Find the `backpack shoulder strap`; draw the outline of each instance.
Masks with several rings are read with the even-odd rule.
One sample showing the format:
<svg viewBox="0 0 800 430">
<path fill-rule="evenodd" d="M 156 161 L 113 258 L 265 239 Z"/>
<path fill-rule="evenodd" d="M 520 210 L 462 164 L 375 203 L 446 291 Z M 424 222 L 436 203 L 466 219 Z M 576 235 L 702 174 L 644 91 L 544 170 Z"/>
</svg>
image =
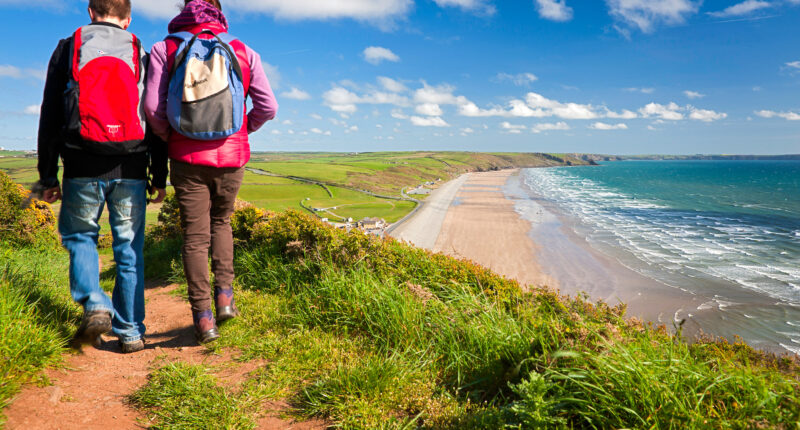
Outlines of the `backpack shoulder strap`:
<svg viewBox="0 0 800 430">
<path fill-rule="evenodd" d="M 79 72 L 80 56 L 80 49 L 82 45 L 82 28 L 78 28 L 73 35 L 72 48 L 72 60 L 71 64 L 72 74 L 72 78 L 74 81 L 78 81 Z"/>
</svg>

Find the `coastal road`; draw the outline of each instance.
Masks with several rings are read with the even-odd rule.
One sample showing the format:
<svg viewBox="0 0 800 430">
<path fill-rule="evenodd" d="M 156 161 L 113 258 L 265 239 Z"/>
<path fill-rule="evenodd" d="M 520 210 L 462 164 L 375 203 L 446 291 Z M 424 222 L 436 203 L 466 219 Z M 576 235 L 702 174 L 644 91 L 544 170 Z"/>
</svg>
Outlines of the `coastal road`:
<svg viewBox="0 0 800 430">
<path fill-rule="evenodd" d="M 446 215 L 456 195 L 469 176 L 469 174 L 465 174 L 444 184 L 432 192 L 415 215 L 392 230 L 390 234 L 394 238 L 412 243 L 418 247 L 432 250 L 436 242 L 440 232 Z"/>
</svg>

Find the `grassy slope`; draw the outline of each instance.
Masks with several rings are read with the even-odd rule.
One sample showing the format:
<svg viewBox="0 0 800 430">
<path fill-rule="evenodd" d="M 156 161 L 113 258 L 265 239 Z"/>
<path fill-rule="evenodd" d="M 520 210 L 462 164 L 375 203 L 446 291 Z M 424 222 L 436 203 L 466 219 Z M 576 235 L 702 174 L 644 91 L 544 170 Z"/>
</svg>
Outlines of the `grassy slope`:
<svg viewBox="0 0 800 430">
<path fill-rule="evenodd" d="M 259 401 L 288 399 L 300 417 L 323 416 L 346 428 L 755 428 L 796 428 L 800 415 L 800 391 L 797 362 L 764 357 L 742 344 L 704 343 L 689 346 L 660 330 L 623 319 L 621 311 L 544 291 L 523 294 L 516 284 L 473 265 L 398 244 L 335 231 L 301 213 L 281 214 L 263 224 L 253 214 L 237 216 L 233 226 L 241 241 L 236 254 L 238 302 L 244 316 L 221 328 L 223 338 L 214 348 L 235 348 L 242 352 L 241 360 L 259 359 L 267 363 L 236 393 L 207 378 L 204 368 L 168 365 L 158 371 L 154 380 L 132 397 L 167 427 L 185 425 L 206 413 L 228 411 L 222 419 L 249 427 Z M 165 390 L 178 392 L 182 402 L 156 396 Z M 184 385 L 204 384 L 200 394 L 180 388 Z M 201 405 L 187 416 L 183 404 Z M 164 258 L 174 252 L 162 246 Z M 167 266 L 179 271 L 178 260 Z"/>
</svg>

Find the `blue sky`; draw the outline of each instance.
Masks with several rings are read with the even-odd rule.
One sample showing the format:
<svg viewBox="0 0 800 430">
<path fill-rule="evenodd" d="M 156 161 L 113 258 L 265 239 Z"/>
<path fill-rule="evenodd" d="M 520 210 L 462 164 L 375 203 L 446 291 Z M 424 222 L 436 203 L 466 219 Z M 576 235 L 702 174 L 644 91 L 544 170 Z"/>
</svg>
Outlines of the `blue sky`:
<svg viewBox="0 0 800 430">
<path fill-rule="evenodd" d="M 316 151 L 442 150 L 692 154 L 696 153 L 761 154 L 800 153 L 800 0 L 338 0 L 221 0 L 233 33 L 260 53 L 281 106 L 279 118 L 251 137 L 254 151 Z M 34 149 L 44 72 L 56 42 L 87 22 L 86 0 L 0 0 L 0 26 L 4 42 L 0 62 L 0 146 L 10 149 Z M 133 31 L 149 46 L 164 37 L 169 18 L 177 13 L 176 0 L 133 0 Z"/>
</svg>

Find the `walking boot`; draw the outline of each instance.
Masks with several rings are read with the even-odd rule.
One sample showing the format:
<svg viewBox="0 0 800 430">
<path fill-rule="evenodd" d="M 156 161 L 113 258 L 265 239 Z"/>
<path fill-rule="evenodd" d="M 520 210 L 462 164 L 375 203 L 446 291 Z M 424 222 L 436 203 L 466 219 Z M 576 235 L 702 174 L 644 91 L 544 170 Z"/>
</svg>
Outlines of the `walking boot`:
<svg viewBox="0 0 800 430">
<path fill-rule="evenodd" d="M 85 312 L 80 325 L 72 340 L 73 346 L 77 348 L 86 344 L 92 344 L 97 346 L 101 335 L 112 330 L 111 313 L 104 310 Z"/>
<path fill-rule="evenodd" d="M 235 304 L 233 289 L 222 289 L 216 286 L 215 291 L 216 317 L 218 322 L 221 323 L 239 316 L 239 311 Z"/>
<path fill-rule="evenodd" d="M 211 310 L 199 312 L 193 312 L 195 334 L 197 341 L 201 344 L 205 344 L 217 340 L 220 336 L 218 332 L 214 317 Z"/>
</svg>

